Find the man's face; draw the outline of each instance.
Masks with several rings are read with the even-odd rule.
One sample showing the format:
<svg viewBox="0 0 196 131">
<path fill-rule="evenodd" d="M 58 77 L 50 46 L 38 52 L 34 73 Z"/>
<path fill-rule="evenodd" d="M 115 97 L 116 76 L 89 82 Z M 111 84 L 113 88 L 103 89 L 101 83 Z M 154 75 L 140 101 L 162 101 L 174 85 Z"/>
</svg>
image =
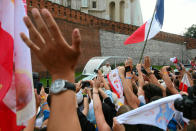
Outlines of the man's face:
<svg viewBox="0 0 196 131">
<path fill-rule="evenodd" d="M 108 68 L 109 64 L 109 63 L 107 63 L 106 65 Z"/>
</svg>

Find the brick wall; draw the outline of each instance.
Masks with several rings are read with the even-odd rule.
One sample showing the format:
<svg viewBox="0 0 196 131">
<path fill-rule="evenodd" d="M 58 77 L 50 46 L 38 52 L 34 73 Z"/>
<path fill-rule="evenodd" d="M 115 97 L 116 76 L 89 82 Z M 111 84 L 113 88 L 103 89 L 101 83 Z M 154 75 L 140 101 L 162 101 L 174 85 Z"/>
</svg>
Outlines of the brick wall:
<svg viewBox="0 0 196 131">
<path fill-rule="evenodd" d="M 100 42 L 99 37 L 99 30 L 103 30 L 115 33 L 129 35 L 131 34 L 139 27 L 135 26 L 121 23 L 98 18 L 94 16 L 83 13 L 79 11 L 64 7 L 48 1 L 42 0 L 27 0 L 28 10 L 28 14 L 31 15 L 30 10 L 34 7 L 36 7 L 40 9 L 42 8 L 46 8 L 51 12 L 61 29 L 68 42 L 71 42 L 71 37 L 70 35 L 72 30 L 77 27 L 81 30 L 82 38 L 82 42 L 83 56 L 82 54 L 79 64 L 78 69 L 81 69 L 87 61 L 87 60 L 93 56 L 97 56 L 101 55 Z M 182 36 L 168 33 L 164 32 L 161 32 L 153 39 L 164 42 L 168 42 L 178 44 L 183 44 L 185 41 L 187 44 L 187 49 L 196 49 L 196 39 L 189 39 Z M 43 70 L 41 66 L 39 69 L 39 64 L 33 65 L 33 71 L 38 71 Z M 33 57 L 33 61 L 34 61 L 34 54 Z M 38 62 L 35 60 L 36 62 L 32 62 L 34 63 Z"/>
</svg>

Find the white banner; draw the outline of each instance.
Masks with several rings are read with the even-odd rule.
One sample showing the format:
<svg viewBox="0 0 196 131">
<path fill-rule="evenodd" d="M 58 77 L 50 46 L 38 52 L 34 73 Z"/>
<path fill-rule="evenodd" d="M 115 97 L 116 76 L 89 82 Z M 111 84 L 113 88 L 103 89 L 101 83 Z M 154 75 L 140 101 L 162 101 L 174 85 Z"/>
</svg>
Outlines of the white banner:
<svg viewBox="0 0 196 131">
<path fill-rule="evenodd" d="M 173 115 L 176 111 L 174 107 L 174 101 L 177 99 L 182 99 L 182 96 L 178 94 L 177 95 L 173 95 L 168 97 L 163 98 L 145 105 L 136 109 L 123 114 L 117 117 L 117 121 L 121 124 L 128 124 L 132 125 L 137 124 L 142 124 L 155 126 L 164 130 L 168 129 L 167 128 L 167 126 L 170 120 L 172 119 Z"/>
</svg>

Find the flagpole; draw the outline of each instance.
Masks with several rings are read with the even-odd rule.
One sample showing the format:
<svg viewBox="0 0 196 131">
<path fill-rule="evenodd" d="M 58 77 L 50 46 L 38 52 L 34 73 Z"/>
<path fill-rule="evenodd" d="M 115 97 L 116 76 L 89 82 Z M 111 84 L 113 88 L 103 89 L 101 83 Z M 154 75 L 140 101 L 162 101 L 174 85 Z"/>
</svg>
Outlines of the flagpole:
<svg viewBox="0 0 196 131">
<path fill-rule="evenodd" d="M 140 57 L 139 63 L 141 63 L 144 54 L 144 50 L 145 50 L 147 44 L 148 38 L 149 37 L 149 34 L 151 29 L 152 23 L 154 19 L 154 16 L 156 11 L 157 1 L 155 7 L 149 29 L 148 31 L 146 40 L 145 40 L 145 43 Z M 158 1 L 158 0 L 157 0 Z"/>
</svg>

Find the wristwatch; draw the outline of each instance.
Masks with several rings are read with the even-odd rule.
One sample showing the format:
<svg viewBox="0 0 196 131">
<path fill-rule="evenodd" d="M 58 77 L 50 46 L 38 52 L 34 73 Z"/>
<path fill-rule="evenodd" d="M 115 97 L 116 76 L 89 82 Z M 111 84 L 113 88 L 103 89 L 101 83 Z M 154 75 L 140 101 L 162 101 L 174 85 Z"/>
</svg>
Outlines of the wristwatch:
<svg viewBox="0 0 196 131">
<path fill-rule="evenodd" d="M 58 94 L 67 90 L 71 90 L 75 92 L 76 90 L 75 85 L 71 83 L 66 80 L 58 79 L 59 80 L 55 80 L 51 85 L 50 92 L 50 94 Z"/>
</svg>

